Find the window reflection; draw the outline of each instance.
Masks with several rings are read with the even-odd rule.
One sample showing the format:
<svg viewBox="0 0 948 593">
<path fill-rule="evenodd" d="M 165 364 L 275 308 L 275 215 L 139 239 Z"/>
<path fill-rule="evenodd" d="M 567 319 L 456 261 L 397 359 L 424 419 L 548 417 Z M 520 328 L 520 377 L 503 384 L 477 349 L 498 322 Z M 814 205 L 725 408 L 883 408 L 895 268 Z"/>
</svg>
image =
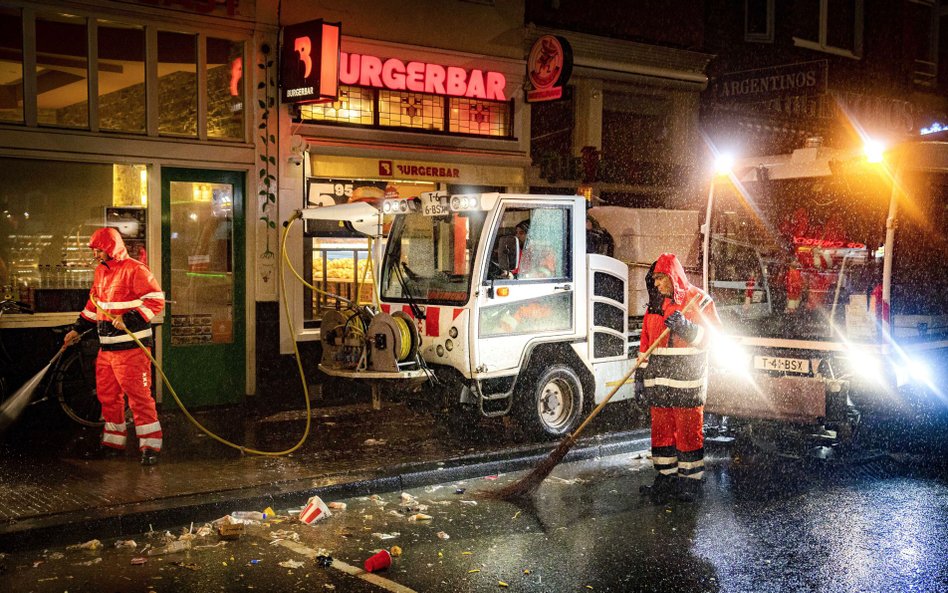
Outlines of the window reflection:
<svg viewBox="0 0 948 593">
<path fill-rule="evenodd" d="M 158 31 L 158 88 L 159 110 L 159 134 L 197 136 L 197 115 L 196 36 L 192 34 Z"/>
<path fill-rule="evenodd" d="M 23 107 L 23 81 L 22 24 L 19 10 L 0 7 L 0 121 L 22 123 L 24 118 Z"/>
<path fill-rule="evenodd" d="M 99 124 L 100 129 L 138 133 L 145 133 L 145 39 L 143 27 L 99 20 L 97 32 L 98 50 L 97 72 L 98 76 Z"/>
<path fill-rule="evenodd" d="M 88 42 L 86 19 L 64 15 L 41 15 L 36 18 L 36 75 L 38 118 L 40 124 L 60 127 L 85 128 L 89 127 L 88 106 Z"/>
<path fill-rule="evenodd" d="M 208 137 L 225 139 L 242 140 L 244 136 L 244 115 L 245 111 L 243 103 L 244 75 L 243 43 L 223 39 L 207 38 L 207 59 Z"/>
</svg>

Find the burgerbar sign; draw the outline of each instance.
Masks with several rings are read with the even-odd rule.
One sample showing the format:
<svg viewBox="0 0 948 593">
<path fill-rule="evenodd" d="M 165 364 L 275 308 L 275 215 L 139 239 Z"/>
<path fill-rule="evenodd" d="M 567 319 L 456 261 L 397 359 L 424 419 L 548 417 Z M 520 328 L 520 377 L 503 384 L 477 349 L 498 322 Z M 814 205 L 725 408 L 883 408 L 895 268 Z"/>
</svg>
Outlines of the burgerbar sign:
<svg viewBox="0 0 948 593">
<path fill-rule="evenodd" d="M 463 68 L 418 61 L 406 61 L 393 57 L 383 59 L 374 55 L 340 52 L 339 79 L 341 84 L 381 88 L 398 91 L 406 90 L 414 92 L 501 101 L 506 100 L 505 90 L 506 84 L 505 76 L 499 72 Z"/>
</svg>

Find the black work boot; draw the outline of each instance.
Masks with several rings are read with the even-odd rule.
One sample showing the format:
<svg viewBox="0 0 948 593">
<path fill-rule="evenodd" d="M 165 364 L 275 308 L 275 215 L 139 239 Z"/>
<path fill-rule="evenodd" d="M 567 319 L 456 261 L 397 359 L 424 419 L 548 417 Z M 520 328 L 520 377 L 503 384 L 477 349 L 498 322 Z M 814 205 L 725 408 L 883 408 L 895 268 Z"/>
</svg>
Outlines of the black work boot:
<svg viewBox="0 0 948 593">
<path fill-rule="evenodd" d="M 141 465 L 146 466 L 150 466 L 158 464 L 158 451 L 151 449 L 144 449 L 142 452 Z"/>
<path fill-rule="evenodd" d="M 652 484 L 640 486 L 640 494 L 648 496 L 650 500 L 653 504 L 663 504 L 671 499 L 676 493 L 676 484 L 679 480 L 676 475 L 669 475 L 658 473 Z"/>
<path fill-rule="evenodd" d="M 80 458 L 87 460 L 100 460 L 117 459 L 123 457 L 125 452 L 124 448 L 121 449 L 104 445 L 99 445 L 86 449 L 80 453 Z"/>
<path fill-rule="evenodd" d="M 697 501 L 703 494 L 703 479 L 679 478 L 675 495 L 678 501 L 689 503 Z"/>
</svg>

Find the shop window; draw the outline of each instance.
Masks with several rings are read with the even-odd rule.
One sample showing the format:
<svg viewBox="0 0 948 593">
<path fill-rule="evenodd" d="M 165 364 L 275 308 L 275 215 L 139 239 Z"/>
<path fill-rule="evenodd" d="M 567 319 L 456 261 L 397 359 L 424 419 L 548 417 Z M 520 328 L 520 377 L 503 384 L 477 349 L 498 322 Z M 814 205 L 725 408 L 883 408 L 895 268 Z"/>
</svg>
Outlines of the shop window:
<svg viewBox="0 0 948 593">
<path fill-rule="evenodd" d="M 447 98 L 439 95 L 382 90 L 342 85 L 340 89 L 339 99 L 331 103 L 304 104 L 300 108 L 300 120 L 304 122 L 327 122 L 431 131 L 432 132 L 510 138 L 512 131 L 512 104 L 506 102 L 484 101 L 461 98 Z"/>
<path fill-rule="evenodd" d="M 158 88 L 159 134 L 197 137 L 197 62 L 196 58 L 197 38 L 192 34 L 158 31 Z"/>
<path fill-rule="evenodd" d="M 43 125 L 72 128 L 89 128 L 88 91 L 88 30 L 86 19 L 64 15 L 43 14 L 37 16 L 35 23 L 36 57 L 36 76 L 38 123 Z"/>
<path fill-rule="evenodd" d="M 98 21 L 97 32 L 97 55 L 96 67 L 98 82 L 98 127 L 103 130 L 144 134 L 146 128 L 145 79 L 145 36 L 143 27 L 107 21 Z"/>
<path fill-rule="evenodd" d="M 450 102 L 450 131 L 458 133 L 506 137 L 510 134 L 509 107 L 506 103 L 502 103 L 456 98 L 452 98 Z"/>
<path fill-rule="evenodd" d="M 23 105 L 23 81 L 22 22 L 19 10 L 0 7 L 0 72 L 2 72 L 2 85 L 0 85 L 0 122 L 9 122 L 22 123 L 24 118 Z"/>
<path fill-rule="evenodd" d="M 920 87 L 934 88 L 937 84 L 938 64 L 939 14 L 934 0 L 911 0 L 906 6 L 911 34 L 907 36 L 906 41 L 914 59 L 913 82 Z"/>
<path fill-rule="evenodd" d="M 795 45 L 801 47 L 849 57 L 858 58 L 862 56 L 863 18 L 863 0 L 798 0 L 794 6 L 795 29 L 796 33 L 793 39 Z"/>
<path fill-rule="evenodd" d="M 369 243 L 366 238 L 355 233 L 336 221 L 307 221 L 304 233 L 304 268 L 302 272 L 305 280 L 315 286 L 318 292 L 304 287 L 304 327 L 315 328 L 325 311 L 344 308 L 346 300 L 367 304 L 372 302 L 376 283 L 370 263 Z M 423 192 L 435 191 L 437 187 L 432 183 L 415 183 L 344 179 L 310 178 L 307 185 L 307 205 L 312 206 L 329 206 L 361 201 L 377 204 L 383 199 L 412 198 Z M 391 228 L 391 216 L 383 220 L 383 234 Z"/>
<path fill-rule="evenodd" d="M 374 92 L 370 89 L 348 86 L 340 86 L 339 100 L 329 103 L 321 103 L 305 104 L 301 106 L 301 119 L 307 121 L 346 123 L 368 125 L 374 125 Z"/>
<path fill-rule="evenodd" d="M 444 131 L 444 98 L 440 96 L 415 93 L 380 90 L 378 100 L 379 110 L 379 125 L 387 127 L 418 128 L 427 130 Z"/>
<path fill-rule="evenodd" d="M 222 39 L 207 38 L 207 95 L 208 99 L 207 114 L 208 137 L 232 140 L 241 140 L 244 136 L 244 48 L 244 43 Z"/>
<path fill-rule="evenodd" d="M 148 184 L 145 165 L 65 162 L 24 159 L 0 158 L 0 185 L 6 190 L 0 200 L 0 282 L 4 292 L 33 305 L 38 312 L 76 312 L 84 305 L 91 284 L 94 269 L 88 242 L 92 232 L 106 224 L 115 226 L 124 237 L 131 256 L 143 260 L 148 257 L 144 250 L 146 233 L 144 191 Z"/>
</svg>

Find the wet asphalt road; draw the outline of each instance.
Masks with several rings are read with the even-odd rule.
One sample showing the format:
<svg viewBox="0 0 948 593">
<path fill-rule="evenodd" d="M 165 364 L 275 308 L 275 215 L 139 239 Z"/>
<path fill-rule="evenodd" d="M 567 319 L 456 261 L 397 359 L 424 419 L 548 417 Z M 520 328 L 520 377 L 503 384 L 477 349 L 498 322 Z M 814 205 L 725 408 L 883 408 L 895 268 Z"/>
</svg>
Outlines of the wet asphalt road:
<svg viewBox="0 0 948 593">
<path fill-rule="evenodd" d="M 923 456 L 859 454 L 846 461 L 816 462 L 777 457 L 733 457 L 723 450 L 710 459 L 705 497 L 697 503 L 654 506 L 638 495 L 638 487 L 652 480 L 649 462 L 641 456 L 625 455 L 560 466 L 530 500 L 496 501 L 475 496 L 477 491 L 495 489 L 519 475 L 434 485 L 407 492 L 417 500 L 405 503 L 398 491 L 344 501 L 348 508 L 310 527 L 291 520 L 250 527 L 241 539 L 221 545 L 216 534 L 197 539 L 186 553 L 150 556 L 143 548 L 165 544 L 162 534 L 132 536 L 137 548 L 114 548 L 112 540 L 96 551 L 66 549 L 67 533 L 62 547 L 14 554 L 4 558 L 3 590 L 48 592 L 107 591 L 416 591 L 432 593 L 505 590 L 537 592 L 590 591 L 765 592 L 948 591 L 948 472 Z M 357 567 L 376 550 L 396 544 L 404 551 L 376 584 L 344 572 L 347 566 Z M 319 567 L 313 559 L 323 549 L 337 561 L 333 567 Z M 428 521 L 411 521 L 407 517 L 419 511 L 433 517 Z M 146 565 L 131 565 L 133 557 L 146 557 Z M 298 569 L 279 565 L 289 561 L 303 563 Z"/>
</svg>

